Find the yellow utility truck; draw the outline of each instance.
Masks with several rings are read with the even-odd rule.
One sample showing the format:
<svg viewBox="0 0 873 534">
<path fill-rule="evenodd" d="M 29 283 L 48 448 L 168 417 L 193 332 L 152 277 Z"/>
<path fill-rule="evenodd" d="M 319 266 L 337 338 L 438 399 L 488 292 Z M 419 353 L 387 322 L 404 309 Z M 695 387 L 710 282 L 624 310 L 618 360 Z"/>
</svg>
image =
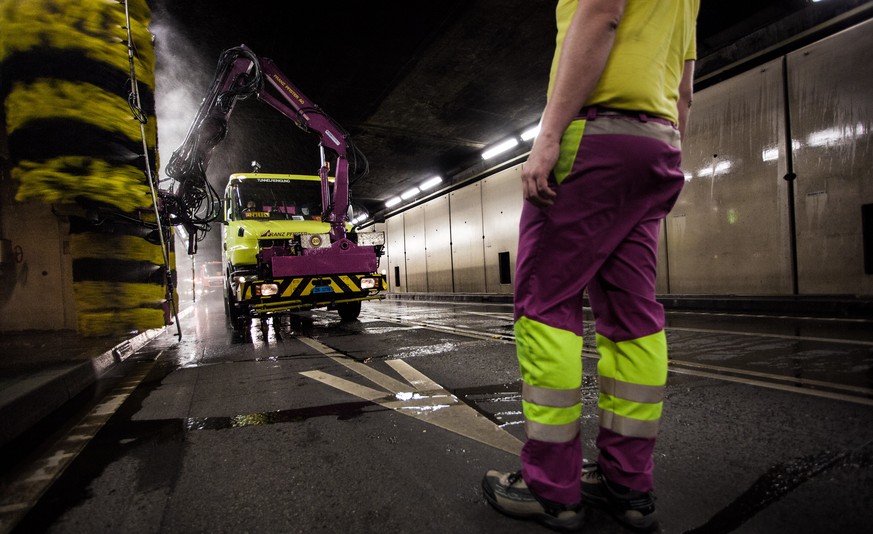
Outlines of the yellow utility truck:
<svg viewBox="0 0 873 534">
<path fill-rule="evenodd" d="M 385 239 L 383 232 L 360 232 L 349 222 L 350 184 L 367 174 L 366 158 L 352 143 L 349 135 L 318 106 L 311 101 L 267 58 L 260 58 L 244 45 L 226 50 L 220 57 L 215 77 L 181 146 L 174 152 L 167 166 L 167 175 L 176 181 L 175 191 L 161 196 L 171 224 L 183 226 L 189 235 L 188 253 L 196 253 L 196 243 L 217 219 L 222 221 L 225 277 L 225 310 L 234 329 L 241 329 L 250 318 L 323 307 L 337 310 L 343 319 L 357 319 L 363 301 L 381 298 L 388 287 L 384 276 L 377 271 Z M 315 176 L 267 173 L 231 174 L 221 199 L 205 175 L 213 150 L 227 135 L 228 120 L 238 100 L 254 96 L 317 138 L 321 164 Z M 354 165 L 355 175 L 350 179 L 350 158 Z"/>
<path fill-rule="evenodd" d="M 322 220 L 321 179 L 317 176 L 282 174 L 240 173 L 231 175 L 226 188 L 223 202 L 225 217 L 222 240 L 226 274 L 225 306 L 228 317 L 234 325 L 239 325 L 245 318 L 322 307 L 337 310 L 342 319 L 352 320 L 358 317 L 362 301 L 383 298 L 380 293 L 387 289 L 385 277 L 377 272 L 379 260 L 384 246 L 384 234 L 380 232 L 354 232 L 350 224 L 343 239 L 331 240 L 331 224 Z"/>
</svg>

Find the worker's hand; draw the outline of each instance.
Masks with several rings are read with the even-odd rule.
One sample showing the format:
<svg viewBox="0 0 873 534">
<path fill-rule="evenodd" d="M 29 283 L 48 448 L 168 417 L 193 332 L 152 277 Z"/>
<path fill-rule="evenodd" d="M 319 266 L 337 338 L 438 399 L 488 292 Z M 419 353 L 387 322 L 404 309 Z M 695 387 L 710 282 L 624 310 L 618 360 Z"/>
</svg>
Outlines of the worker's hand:
<svg viewBox="0 0 873 534">
<path fill-rule="evenodd" d="M 559 143 L 555 141 L 551 142 L 546 139 L 538 138 L 535 142 L 527 161 L 522 167 L 523 196 L 525 200 L 529 201 L 536 206 L 542 208 L 552 205 L 557 194 L 550 186 L 548 179 L 557 162 L 559 155 Z"/>
</svg>

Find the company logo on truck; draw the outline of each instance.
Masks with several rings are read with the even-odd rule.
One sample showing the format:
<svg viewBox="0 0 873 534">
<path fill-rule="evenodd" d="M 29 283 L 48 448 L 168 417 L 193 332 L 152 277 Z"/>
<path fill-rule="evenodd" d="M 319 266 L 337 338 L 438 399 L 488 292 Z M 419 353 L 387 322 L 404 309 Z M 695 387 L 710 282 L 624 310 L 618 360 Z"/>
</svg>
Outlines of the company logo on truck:
<svg viewBox="0 0 873 534">
<path fill-rule="evenodd" d="M 261 237 L 294 237 L 295 234 L 291 232 L 274 232 L 270 230 L 267 230 L 261 234 Z"/>
</svg>

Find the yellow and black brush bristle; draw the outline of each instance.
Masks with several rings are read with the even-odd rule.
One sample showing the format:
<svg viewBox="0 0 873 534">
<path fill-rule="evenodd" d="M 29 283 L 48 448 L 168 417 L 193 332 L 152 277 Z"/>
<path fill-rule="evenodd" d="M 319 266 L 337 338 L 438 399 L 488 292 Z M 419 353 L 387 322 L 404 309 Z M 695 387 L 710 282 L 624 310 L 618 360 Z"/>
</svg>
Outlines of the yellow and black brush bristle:
<svg viewBox="0 0 873 534">
<path fill-rule="evenodd" d="M 155 232 L 137 224 L 154 211 L 146 164 L 155 175 L 157 136 L 154 100 L 155 53 L 149 26 L 151 12 L 145 0 L 127 0 L 127 5 L 111 0 L 0 0 L 0 70 L 0 98 L 4 104 L 12 175 L 17 182 L 16 200 L 80 206 L 82 216 L 70 216 L 70 251 L 73 257 L 73 280 L 80 334 L 91 336 L 114 335 L 163 326 L 169 321 L 163 253 Z M 140 107 L 131 106 L 132 86 L 126 8 L 129 12 L 133 60 Z M 96 211 L 121 213 L 124 217 L 108 219 L 84 215 Z M 146 156 L 139 117 L 144 119 Z M 168 269 L 174 268 L 173 254 Z"/>
</svg>

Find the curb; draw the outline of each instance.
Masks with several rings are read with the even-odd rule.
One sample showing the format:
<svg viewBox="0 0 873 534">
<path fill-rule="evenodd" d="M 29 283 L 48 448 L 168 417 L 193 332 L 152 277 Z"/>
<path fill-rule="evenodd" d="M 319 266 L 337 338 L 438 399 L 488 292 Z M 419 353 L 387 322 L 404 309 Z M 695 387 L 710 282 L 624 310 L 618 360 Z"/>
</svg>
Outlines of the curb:
<svg viewBox="0 0 873 534">
<path fill-rule="evenodd" d="M 88 360 L 75 363 L 61 363 L 39 371 L 0 391 L 0 419 L 3 423 L 0 427 L 0 448 L 26 432 L 46 417 L 92 385 L 104 374 L 116 364 L 122 362 L 141 347 L 162 333 L 166 327 L 143 332 Z"/>
</svg>

